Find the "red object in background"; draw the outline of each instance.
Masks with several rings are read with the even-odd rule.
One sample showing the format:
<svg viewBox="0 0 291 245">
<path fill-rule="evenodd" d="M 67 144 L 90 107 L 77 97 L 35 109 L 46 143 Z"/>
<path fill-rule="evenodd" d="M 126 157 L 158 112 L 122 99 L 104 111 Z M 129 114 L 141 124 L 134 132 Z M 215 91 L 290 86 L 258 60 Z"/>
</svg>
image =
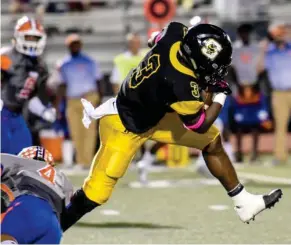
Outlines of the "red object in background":
<svg viewBox="0 0 291 245">
<path fill-rule="evenodd" d="M 250 63 L 250 62 L 252 58 L 252 54 L 250 53 L 244 52 L 246 53 L 242 53 L 240 56 L 241 61 L 246 64 Z"/>
<path fill-rule="evenodd" d="M 174 17 L 176 10 L 176 5 L 173 0 L 145 0 L 144 7 L 144 12 L 145 16 L 149 22 L 154 23 L 163 24 L 169 21 Z"/>
</svg>

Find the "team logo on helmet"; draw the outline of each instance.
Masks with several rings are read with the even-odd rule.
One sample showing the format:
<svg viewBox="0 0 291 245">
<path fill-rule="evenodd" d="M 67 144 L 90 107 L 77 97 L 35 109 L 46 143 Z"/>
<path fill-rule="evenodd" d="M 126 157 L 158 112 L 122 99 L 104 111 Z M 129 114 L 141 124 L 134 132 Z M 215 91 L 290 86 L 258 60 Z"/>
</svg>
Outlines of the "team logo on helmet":
<svg viewBox="0 0 291 245">
<path fill-rule="evenodd" d="M 223 49 L 222 47 L 216 40 L 212 39 L 208 39 L 204 41 L 204 45 L 201 50 L 203 55 L 204 55 L 211 60 L 214 60 L 222 50 Z"/>
</svg>

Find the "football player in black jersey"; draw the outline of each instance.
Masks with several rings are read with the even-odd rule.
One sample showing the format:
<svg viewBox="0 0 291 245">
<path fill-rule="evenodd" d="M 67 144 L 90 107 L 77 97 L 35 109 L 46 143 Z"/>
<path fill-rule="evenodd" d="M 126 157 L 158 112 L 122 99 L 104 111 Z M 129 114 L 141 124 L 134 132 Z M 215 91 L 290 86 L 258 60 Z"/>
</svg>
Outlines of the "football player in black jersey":
<svg viewBox="0 0 291 245">
<path fill-rule="evenodd" d="M 254 195 L 248 192 L 239 181 L 234 168 L 223 148 L 219 131 L 213 124 L 222 108 L 226 98 L 231 92 L 228 84 L 224 81 L 224 77 L 231 62 L 232 50 L 231 42 L 228 36 L 223 30 L 216 26 L 208 24 L 201 24 L 188 28 L 180 23 L 172 22 L 158 35 L 150 43 L 151 49 L 138 66 L 130 72 L 124 81 L 116 99 L 112 99 L 94 110 L 83 100 L 85 111 L 84 124 L 88 124 L 88 118 L 100 118 L 100 130 L 101 146 L 93 161 L 90 173 L 81 189 L 74 194 L 63 225 L 64 231 L 84 214 L 108 200 L 116 183 L 124 174 L 129 164 L 140 146 L 149 139 L 164 143 L 175 144 L 200 149 L 210 171 L 221 183 L 234 202 L 235 210 L 243 222 L 249 222 L 260 212 L 272 206 L 278 201 L 282 194 L 280 188 L 265 195 Z M 212 93 L 212 101 L 207 109 L 201 95 L 202 89 Z"/>
<path fill-rule="evenodd" d="M 45 84 L 48 74 L 46 66 L 40 57 L 46 45 L 46 35 L 42 25 L 34 19 L 24 16 L 18 20 L 14 30 L 13 47 L 1 48 L 1 105 L 1 139 L 1 153 L 18 154 L 24 148 L 32 145 L 31 135 L 22 115 L 22 110 L 26 102 L 29 102 L 28 109 L 33 113 L 41 117 L 47 121 L 52 122 L 55 120 L 55 110 L 52 108 L 46 108 L 40 99 L 45 93 Z"/>
</svg>

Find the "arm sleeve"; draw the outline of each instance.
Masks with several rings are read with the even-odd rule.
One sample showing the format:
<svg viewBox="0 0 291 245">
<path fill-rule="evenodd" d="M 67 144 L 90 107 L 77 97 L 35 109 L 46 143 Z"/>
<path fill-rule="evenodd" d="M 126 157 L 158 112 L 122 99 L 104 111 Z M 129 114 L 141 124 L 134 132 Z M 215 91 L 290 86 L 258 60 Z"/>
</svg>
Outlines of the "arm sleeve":
<svg viewBox="0 0 291 245">
<path fill-rule="evenodd" d="M 46 107 L 41 101 L 39 97 L 37 96 L 36 96 L 31 99 L 30 100 L 28 103 L 28 107 L 29 111 L 36 115 L 40 117 L 42 117 L 44 110 L 45 112 Z"/>
</svg>

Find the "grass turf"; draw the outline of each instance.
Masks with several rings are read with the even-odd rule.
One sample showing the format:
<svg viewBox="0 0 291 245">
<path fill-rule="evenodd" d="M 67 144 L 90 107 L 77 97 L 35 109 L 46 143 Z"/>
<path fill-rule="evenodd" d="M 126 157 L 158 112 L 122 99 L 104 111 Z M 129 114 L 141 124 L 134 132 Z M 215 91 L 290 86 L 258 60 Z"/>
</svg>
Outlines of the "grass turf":
<svg viewBox="0 0 291 245">
<path fill-rule="evenodd" d="M 243 224 L 238 218 L 233 210 L 232 202 L 220 186 L 201 184 L 198 175 L 187 170 L 180 170 L 160 173 L 152 173 L 150 176 L 152 180 L 172 180 L 172 186 L 165 188 L 131 188 L 127 185 L 136 179 L 136 172 L 130 171 L 119 183 L 108 203 L 87 215 L 77 224 L 64 234 L 62 243 L 129 243 L 133 244 L 146 243 L 246 243 L 291 243 L 291 207 L 290 203 L 291 187 L 287 185 L 283 186 L 270 184 L 250 182 L 246 185 L 249 191 L 257 193 L 266 193 L 275 188 L 282 188 L 284 196 L 274 209 L 268 210 L 257 216 L 256 221 L 249 224 Z M 291 177 L 291 165 L 275 169 L 275 176 Z M 227 205 L 228 209 L 221 211 L 210 210 L 209 205 Z M 259 173 L 257 166 L 249 166 L 239 171 Z M 84 177 L 71 177 L 75 186 L 81 186 Z M 102 210 L 117 210 L 120 214 L 110 216 L 102 214 Z M 192 179 L 194 183 L 187 185 L 176 185 L 182 179 Z M 267 173 L 273 172 L 267 169 Z"/>
</svg>

